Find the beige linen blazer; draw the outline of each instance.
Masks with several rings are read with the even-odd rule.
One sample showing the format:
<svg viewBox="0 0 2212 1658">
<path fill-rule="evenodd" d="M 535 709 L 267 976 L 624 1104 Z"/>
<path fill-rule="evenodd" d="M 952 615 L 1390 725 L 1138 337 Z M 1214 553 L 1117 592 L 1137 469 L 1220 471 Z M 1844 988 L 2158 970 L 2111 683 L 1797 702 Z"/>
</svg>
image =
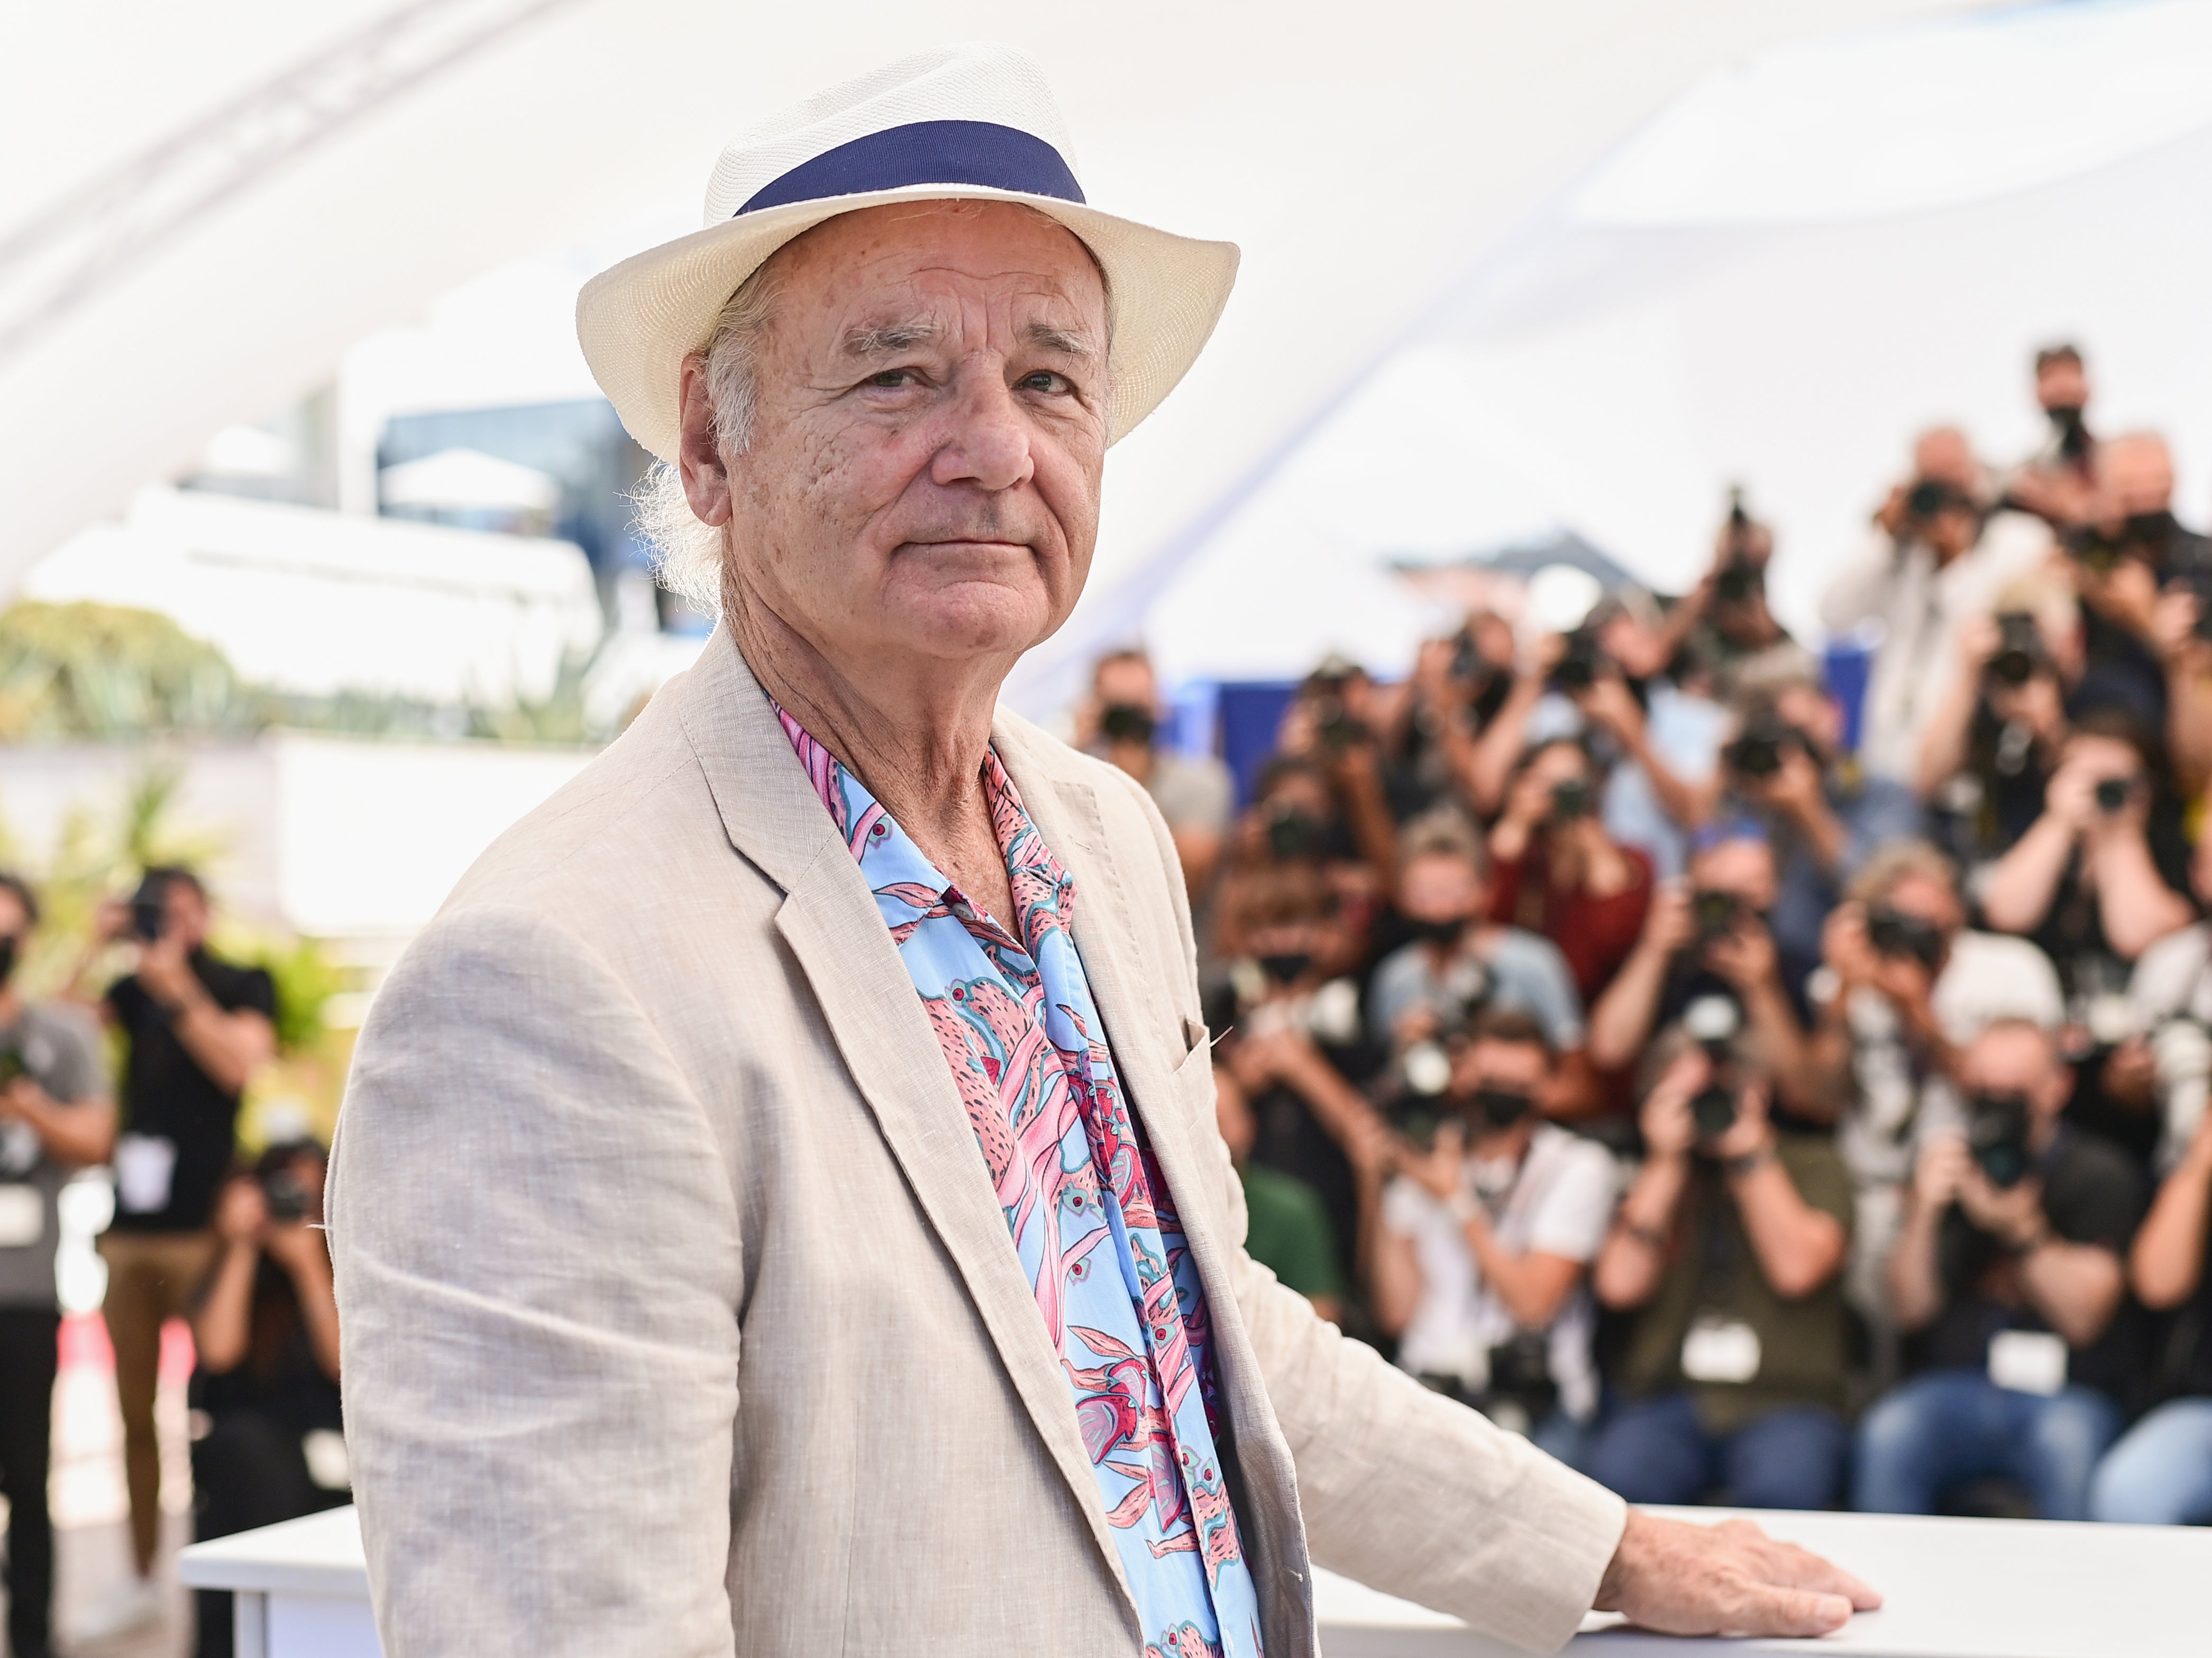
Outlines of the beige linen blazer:
<svg viewBox="0 0 2212 1658">
<path fill-rule="evenodd" d="M 718 631 L 696 668 L 662 689 L 628 734 L 483 856 L 382 986 L 360 1041 L 335 1150 L 328 1203 L 355 1483 L 380 1629 L 389 1658 L 670 1658 L 980 1652 L 1132 1658 L 1142 1640 L 1061 1374 L 945 1062 L 874 901 L 737 649 Z M 1314 1654 L 1309 1558 L 1533 1649 L 1561 1644 L 1590 1601 L 1625 1521 L 1620 1501 L 1346 1340 L 1245 1254 L 1242 1192 L 1218 1133 L 1188 911 L 1166 829 L 1139 786 L 1003 714 L 994 739 L 1036 823 L 1077 882 L 1074 936 L 1123 1081 L 1176 1198 L 1209 1303 L 1224 1406 L 1223 1452 L 1272 1658 Z"/>
</svg>

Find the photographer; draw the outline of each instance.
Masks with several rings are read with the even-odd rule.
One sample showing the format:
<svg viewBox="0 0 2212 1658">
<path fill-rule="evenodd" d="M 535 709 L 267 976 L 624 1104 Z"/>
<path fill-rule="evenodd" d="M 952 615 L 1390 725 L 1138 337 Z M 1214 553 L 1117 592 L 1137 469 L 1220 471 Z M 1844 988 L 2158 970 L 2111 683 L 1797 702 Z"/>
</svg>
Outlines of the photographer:
<svg viewBox="0 0 2212 1658">
<path fill-rule="evenodd" d="M 2130 1146 L 2151 1141 L 2154 1168 L 2172 1169 L 2193 1142 L 2207 1112 L 2208 1092 L 2212 1092 L 2212 922 L 2199 920 L 2162 938 L 2145 951 L 2135 966 L 2128 984 L 2128 1034 L 2105 1060 L 2100 1076 L 2102 1097 L 2123 1116 L 2107 1132 Z M 2212 834 L 2200 837 L 2189 864 L 2192 888 L 2200 902 L 2212 902 Z"/>
<path fill-rule="evenodd" d="M 26 999 L 14 982 L 40 915 L 32 888 L 13 873 L 0 872 L 0 1492 L 8 1503 L 7 1565 L 9 1649 L 18 1658 L 46 1658 L 53 1594 L 53 1542 L 47 1492 L 61 1310 L 57 1285 L 58 1193 L 71 1171 L 106 1161 L 117 1127 L 100 1035 L 80 1008 Z"/>
<path fill-rule="evenodd" d="M 1816 676 L 1787 671 L 1746 680 L 1747 706 L 1736 735 L 1721 751 L 1728 796 L 1765 825 L 1774 847 L 1780 877 L 1771 924 L 1778 945 L 1808 958 L 1820 950 L 1823 926 L 1837 902 L 1839 889 L 1878 847 L 1920 833 L 1920 808 L 1907 788 L 1891 779 L 1870 774 L 1842 750 L 1843 712 Z"/>
<path fill-rule="evenodd" d="M 1493 1011 L 1479 1015 L 1460 1041 L 1447 1099 L 1449 1113 L 1425 1153 L 1402 1155 L 1384 1196 L 1370 1280 L 1376 1321 L 1399 1341 L 1398 1363 L 1572 1465 L 1600 1400 L 1591 1348 L 1595 1315 L 1583 1282 L 1603 1241 L 1616 1191 L 1612 1160 L 1601 1146 L 1542 1121 L 1538 1102 L 1552 1090 L 1553 1054 L 1540 1026 L 1520 1012 Z"/>
<path fill-rule="evenodd" d="M 1641 851 L 1616 844 L 1598 815 L 1601 786 L 1588 750 L 1574 739 L 1560 738 L 1535 746 L 1525 755 L 1500 818 L 1491 832 L 1492 918 L 1548 937 L 1566 958 L 1585 1005 L 1608 984 L 1639 937 L 1654 890 L 1650 859 Z"/>
<path fill-rule="evenodd" d="M 1475 775 L 1478 739 L 1493 726 L 1516 682 L 1516 646 L 1510 626 L 1493 612 L 1478 610 L 1455 635 L 1423 641 L 1404 694 L 1396 702 L 1385 741 L 1384 784 L 1391 811 L 1401 823 L 1444 805 L 1474 809 L 1471 780 Z"/>
<path fill-rule="evenodd" d="M 162 1323 L 182 1314 L 216 1249 L 210 1225 L 217 1192 L 231 1165 L 240 1094 L 251 1075 L 274 1051 L 275 988 L 267 972 L 225 963 L 205 948 L 210 915 L 204 888 L 191 871 L 165 866 L 149 870 L 130 902 L 103 905 L 94 948 L 77 970 L 80 981 L 110 943 L 128 939 L 136 948 L 135 970 L 109 987 L 100 1005 L 126 1040 L 122 1096 L 125 1128 L 115 1146 L 116 1214 L 98 1245 L 109 1272 L 103 1311 L 115 1355 L 137 1579 L 100 1613 L 94 1627 L 108 1635 L 159 1618 L 161 1600 L 149 1577 L 158 1545 L 160 1464 L 153 1414 Z"/>
<path fill-rule="evenodd" d="M 1472 751 L 1465 792 L 1486 817 L 1498 814 L 1528 748 L 1565 737 L 1581 737 L 1603 778 L 1598 815 L 1614 842 L 1642 850 L 1663 878 L 1680 872 L 1687 835 L 1710 812 L 1712 779 L 1727 716 L 1706 695 L 1672 684 L 1664 676 L 1670 648 L 1639 610 L 1649 600 L 1633 592 L 1608 598 L 1571 635 L 1542 637 Z"/>
<path fill-rule="evenodd" d="M 2044 811 L 1986 872 L 1980 893 L 1984 914 L 1993 928 L 2032 938 L 2057 962 L 2076 1012 L 2099 1036 L 2096 1000 L 2124 991 L 2127 963 L 2196 918 L 2189 896 L 2181 809 L 2142 729 L 2116 709 L 2094 710 L 2073 724 L 2045 793 Z"/>
<path fill-rule="evenodd" d="M 1869 774 L 1900 783 L 1912 779 L 1931 696 L 1957 676 L 1956 638 L 1966 619 L 1987 614 L 1997 591 L 2046 557 L 2052 542 L 2045 526 L 2021 513 L 1983 512 L 1983 473 L 1963 431 L 1942 426 L 1923 433 L 1914 444 L 1912 475 L 1895 486 L 1875 515 L 1869 544 L 1831 586 L 1821 604 L 1821 622 L 1832 635 L 1842 635 L 1870 623 L 1880 623 L 1883 635 L 1872 664 L 1863 711 L 1860 756 Z"/>
<path fill-rule="evenodd" d="M 1620 1075 L 1633 1066 L 1656 1030 L 1676 1021 L 1692 1000 L 1711 996 L 1733 997 L 1784 1105 L 1800 1109 L 1807 1062 L 1804 984 L 1814 962 L 1784 957 L 1765 923 L 1775 898 L 1777 876 L 1771 847 L 1759 826 L 1741 818 L 1723 820 L 1702 833 L 1692 856 L 1687 889 L 1662 889 L 1654 899 L 1636 947 L 1589 1015 L 1590 1062 L 1602 1075 Z"/>
<path fill-rule="evenodd" d="M 1818 1509 L 1830 1506 L 1840 1488 L 1848 1436 L 1843 1423 L 1844 1308 L 1836 1282 L 1848 1248 L 1850 1211 L 1847 1180 L 1832 1146 L 1820 1136 L 1778 1135 L 1767 1115 L 1768 1078 L 1696 1005 L 1655 1053 L 1658 1077 L 1641 1111 L 1647 1157 L 1620 1206 L 1598 1260 L 1594 1289 L 1601 1305 L 1633 1315 L 1615 1376 L 1621 1395 L 1592 1442 L 1583 1470 L 1633 1503 L 1692 1503 L 1716 1491 L 1735 1506 Z"/>
<path fill-rule="evenodd" d="M 1106 655 L 1095 666 L 1091 697 L 1078 719 L 1077 744 L 1115 765 L 1143 786 L 1167 823 L 1194 906 L 1208 894 L 1228 833 L 1235 786 L 1225 765 L 1213 756 L 1193 756 L 1158 744 L 1161 707 L 1156 676 L 1148 658 L 1139 650 L 1121 650 Z"/>
<path fill-rule="evenodd" d="M 1993 1023 L 1963 1053 L 1957 1070 L 1966 1099 L 1964 1131 L 1929 1138 L 1914 1169 L 1910 1206 L 1887 1273 L 1895 1313 L 1918 1372 L 1878 1401 L 1860 1425 L 1853 1507 L 1869 1512 L 1931 1514 L 1945 1495 L 1973 1480 L 2002 1477 L 2023 1485 L 2044 1519 L 2083 1519 L 2095 1462 L 2117 1432 L 2135 1358 L 2117 1315 L 2125 1290 L 2122 1262 L 2142 1209 L 2140 1179 L 2123 1153 L 2060 1122 L 2073 1083 L 2048 1031 L 2022 1020 Z"/>
<path fill-rule="evenodd" d="M 1480 838 L 1457 814 L 1442 811 L 1407 826 L 1397 906 L 1414 938 L 1378 963 L 1369 987 L 1369 1019 L 1376 1044 L 1395 1053 L 1442 1035 L 1484 1005 L 1521 1009 L 1535 1017 L 1560 1060 L 1553 1088 L 1545 1102 L 1547 1114 L 1574 1114 L 1597 1102 L 1585 1055 L 1582 1005 L 1565 958 L 1550 941 L 1524 929 L 1488 922 L 1491 893 Z"/>
<path fill-rule="evenodd" d="M 252 1174 L 233 1178 L 222 1192 L 215 1220 L 219 1251 L 191 1311 L 198 1358 L 189 1401 L 201 1422 L 191 1446 L 196 1540 L 225 1536 L 342 1504 L 349 1499 L 339 1391 L 340 1347 L 331 1265 L 320 1226 L 325 1155 L 319 1144 L 302 1142 L 269 1148 Z M 231 1594 L 204 1590 L 199 1595 L 199 1658 L 223 1658 L 234 1650 Z"/>
<path fill-rule="evenodd" d="M 1334 898 L 1312 867 L 1291 863 L 1237 869 L 1225 880 L 1221 895 L 1221 943 L 1232 963 L 1225 991 L 1206 1011 L 1210 1028 L 1224 1032 L 1215 1054 L 1246 1101 L 1254 1124 L 1248 1165 L 1271 1169 L 1304 1183 L 1326 1206 L 1344 1276 L 1351 1278 L 1364 1254 L 1388 1151 L 1383 1121 L 1355 1084 L 1373 1074 L 1378 1058 L 1367 1042 L 1358 987 L 1346 975 L 1357 961 Z"/>
<path fill-rule="evenodd" d="M 1959 629 L 1955 676 L 1930 708 L 1916 763 L 1914 790 L 1945 826 L 1945 836 L 1962 859 L 1977 865 L 2011 847 L 2040 814 L 2050 775 L 2056 769 L 2073 720 L 2106 700 L 2110 689 L 2087 677 L 2077 604 L 2070 586 L 2031 577 L 2011 585 L 2000 595 L 1996 616 L 1970 617 Z"/>
<path fill-rule="evenodd" d="M 1735 696 L 1741 676 L 1749 673 L 1812 671 L 1814 659 L 1775 620 L 1768 603 L 1765 579 L 1775 550 L 1771 529 L 1747 513 L 1738 491 L 1716 537 L 1714 562 L 1696 586 L 1673 607 L 1659 633 L 1661 659 L 1671 662 L 1686 652 L 1712 668 L 1722 695 Z"/>
<path fill-rule="evenodd" d="M 2069 343 L 2039 349 L 2033 361 L 2036 399 L 2052 431 L 2044 445 L 2015 468 L 2004 484 L 2003 504 L 2035 515 L 2061 531 L 2087 517 L 2094 489 L 2098 445 L 2087 423 L 2086 413 L 2092 392 L 2081 351 Z"/>
<path fill-rule="evenodd" d="M 2163 1372 L 2154 1379 L 2165 1400 L 2116 1443 L 2098 1468 L 2090 1491 L 2090 1518 L 2126 1524 L 2212 1524 L 2212 1115 L 2200 1117 L 2136 1238 L 2130 1261 L 2130 1285 L 2144 1307 L 2172 1316 Z"/>
<path fill-rule="evenodd" d="M 2102 443 L 2096 452 L 2096 488 L 2087 519 L 2069 528 L 2064 537 L 2067 570 L 2084 607 L 2084 647 L 2087 664 L 2124 685 L 2124 705 L 2139 710 L 2148 730 L 2169 731 L 2169 680 L 2179 667 L 2160 623 L 2160 596 L 2172 586 L 2202 592 L 2212 572 L 2212 545 L 2177 522 L 2171 507 L 2175 477 L 2170 452 L 2161 436 L 2137 432 Z M 2184 728 L 2178 733 L 2185 743 L 2197 735 Z"/>
<path fill-rule="evenodd" d="M 1917 1141 L 1960 1122 L 1954 1079 L 1960 1052 L 1996 1020 L 2024 1020 L 2055 1031 L 2065 1019 L 2065 1004 L 2057 976 L 2046 956 L 2026 940 L 1969 930 L 1950 861 L 1926 842 L 1904 841 L 1879 854 L 1863 870 L 1826 930 L 1820 1016 L 1808 1044 L 1808 1114 L 1838 1122 L 1837 1145 L 1852 1180 L 1856 1206 L 1854 1259 L 1846 1286 L 1853 1304 L 1879 1332 L 1893 1327 L 1885 1269 L 1899 1225 Z"/>
</svg>

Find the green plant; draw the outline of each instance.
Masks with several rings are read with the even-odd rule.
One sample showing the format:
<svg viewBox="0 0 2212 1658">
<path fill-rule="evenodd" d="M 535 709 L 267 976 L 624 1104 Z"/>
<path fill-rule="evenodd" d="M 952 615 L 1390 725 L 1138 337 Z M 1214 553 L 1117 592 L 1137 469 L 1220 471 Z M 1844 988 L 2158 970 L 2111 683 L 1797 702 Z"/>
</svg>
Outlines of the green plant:
<svg viewBox="0 0 2212 1658">
<path fill-rule="evenodd" d="M 249 732 L 267 724 L 266 699 L 241 683 L 219 649 L 187 634 L 171 618 L 151 611 L 84 602 L 58 604 L 21 599 L 0 612 L 0 741 L 99 739 L 164 734 Z"/>
</svg>

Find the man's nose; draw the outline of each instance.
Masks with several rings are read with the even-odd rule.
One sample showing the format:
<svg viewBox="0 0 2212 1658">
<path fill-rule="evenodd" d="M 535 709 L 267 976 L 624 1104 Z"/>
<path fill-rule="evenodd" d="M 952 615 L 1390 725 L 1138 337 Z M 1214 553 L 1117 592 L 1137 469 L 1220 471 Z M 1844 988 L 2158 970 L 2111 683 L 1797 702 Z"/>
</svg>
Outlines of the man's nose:
<svg viewBox="0 0 2212 1658">
<path fill-rule="evenodd" d="M 994 367 L 962 376 L 950 415 L 951 428 L 932 461 L 932 481 L 944 486 L 969 483 L 995 493 L 1025 483 L 1035 474 L 1031 427 L 1025 410 Z"/>
</svg>

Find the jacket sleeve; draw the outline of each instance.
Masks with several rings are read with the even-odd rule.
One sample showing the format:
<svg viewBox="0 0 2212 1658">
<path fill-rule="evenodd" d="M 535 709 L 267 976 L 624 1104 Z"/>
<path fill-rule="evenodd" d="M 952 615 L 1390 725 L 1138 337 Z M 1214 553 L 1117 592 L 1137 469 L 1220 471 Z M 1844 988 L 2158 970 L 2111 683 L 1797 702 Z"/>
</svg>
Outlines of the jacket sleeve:
<svg viewBox="0 0 2212 1658">
<path fill-rule="evenodd" d="M 360 1042 L 333 1154 L 327 1211 L 340 1313 L 348 1436 L 378 1625 L 388 1658 L 443 1658 L 471 1653 L 720 1658 L 733 1647 L 726 1588 L 741 1261 L 732 1169 L 641 1010 L 581 943 L 537 915 L 484 908 L 442 917 L 409 951 L 380 990 Z"/>
<path fill-rule="evenodd" d="M 1195 1122 L 1192 1138 L 1223 1198 L 1239 1313 L 1257 1357 L 1266 1392 L 1291 1453 L 1312 1560 L 1369 1586 L 1460 1618 L 1476 1631 L 1530 1651 L 1552 1652 L 1573 1637 L 1622 1535 L 1627 1509 L 1621 1499 L 1471 1410 L 1428 1390 L 1364 1344 L 1347 1339 L 1243 1249 L 1248 1218 L 1241 1185 L 1218 1129 Z M 1197 1008 L 1194 944 L 1179 867 L 1164 825 L 1146 799 L 1189 963 L 1185 1000 Z"/>
</svg>

